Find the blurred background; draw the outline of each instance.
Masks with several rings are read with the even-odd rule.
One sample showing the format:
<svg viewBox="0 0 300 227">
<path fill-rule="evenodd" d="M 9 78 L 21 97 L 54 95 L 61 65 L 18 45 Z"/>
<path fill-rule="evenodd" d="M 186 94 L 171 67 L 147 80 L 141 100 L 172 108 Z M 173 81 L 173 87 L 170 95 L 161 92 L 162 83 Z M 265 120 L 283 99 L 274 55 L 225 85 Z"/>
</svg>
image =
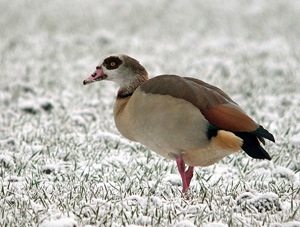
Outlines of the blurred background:
<svg viewBox="0 0 300 227">
<path fill-rule="evenodd" d="M 143 1 L 134 0 L 129 2 L 88 0 L 84 2 L 77 0 L 71 2 L 54 0 L 48 1 L 30 0 L 10 1 L 0 0 L 0 89 L 7 92 L 2 94 L 2 100 L 10 104 L 10 94 L 13 93 L 13 101 L 18 101 L 19 97 L 20 84 L 34 88 L 37 94 L 54 99 L 62 98 L 61 94 L 67 94 L 68 105 L 65 101 L 66 108 L 75 108 L 80 103 L 86 103 L 88 99 L 98 99 L 103 97 L 112 103 L 117 86 L 107 83 L 100 85 L 83 87 L 82 82 L 94 69 L 99 62 L 108 55 L 115 53 L 124 53 L 136 58 L 147 68 L 151 77 L 165 73 L 171 73 L 198 78 L 220 87 L 234 97 L 246 110 L 257 118 L 265 118 L 270 122 L 282 116 L 287 106 L 298 104 L 300 80 L 299 69 L 300 41 L 300 2 L 292 0 L 255 0 L 247 1 L 229 0 L 225 2 L 220 0 L 194 0 L 186 2 L 178 0 L 173 1 L 167 0 Z M 261 112 L 256 112 L 257 107 L 261 108 Z"/>
<path fill-rule="evenodd" d="M 87 1 L 55 1 L 22 0 L 13 2 L 1 0 L 0 4 L 1 52 L 1 84 L 12 79 L 16 80 L 29 79 L 57 80 L 66 78 L 80 81 L 82 76 L 93 70 L 94 66 L 103 58 L 112 53 L 124 53 L 134 56 L 147 66 L 152 76 L 162 73 L 174 73 L 198 77 L 215 82 L 219 85 L 220 75 L 237 78 L 247 76 L 273 78 L 268 82 L 288 82 L 277 77 L 285 77 L 288 81 L 292 78 L 290 74 L 299 60 L 300 14 L 300 2 L 291 0 L 256 0 L 246 1 L 230 0 L 225 2 L 220 0 L 194 0 L 186 2 L 178 0 L 132 1 L 128 2 L 87 0 Z"/>
</svg>

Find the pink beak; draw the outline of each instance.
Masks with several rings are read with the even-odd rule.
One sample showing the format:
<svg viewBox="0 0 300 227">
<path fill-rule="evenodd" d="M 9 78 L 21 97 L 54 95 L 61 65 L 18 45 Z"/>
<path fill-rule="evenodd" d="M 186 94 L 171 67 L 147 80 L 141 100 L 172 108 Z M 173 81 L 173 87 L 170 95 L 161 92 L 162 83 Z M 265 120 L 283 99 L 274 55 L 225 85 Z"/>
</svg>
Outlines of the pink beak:
<svg viewBox="0 0 300 227">
<path fill-rule="evenodd" d="M 104 74 L 101 66 L 97 66 L 95 71 L 92 75 L 91 73 L 91 76 L 84 80 L 83 83 L 85 85 L 93 82 L 102 80 L 107 78 L 107 75 Z"/>
</svg>

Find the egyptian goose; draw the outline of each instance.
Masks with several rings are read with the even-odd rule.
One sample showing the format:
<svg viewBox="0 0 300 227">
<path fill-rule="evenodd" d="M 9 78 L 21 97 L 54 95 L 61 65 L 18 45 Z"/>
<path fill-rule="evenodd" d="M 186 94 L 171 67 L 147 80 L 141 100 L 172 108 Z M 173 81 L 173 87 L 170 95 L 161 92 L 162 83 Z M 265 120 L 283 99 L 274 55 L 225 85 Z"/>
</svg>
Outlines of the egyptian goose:
<svg viewBox="0 0 300 227">
<path fill-rule="evenodd" d="M 164 157 L 175 160 L 182 179 L 183 193 L 187 192 L 193 175 L 194 166 L 208 166 L 213 164 L 228 155 L 243 149 L 253 159 L 272 159 L 260 144 L 265 144 L 265 139 L 275 142 L 273 135 L 253 120 L 224 92 L 220 89 L 195 78 L 183 77 L 175 75 L 162 75 L 149 79 L 146 69 L 136 60 L 126 55 L 114 55 L 107 58 L 96 67 L 96 71 L 83 81 L 84 85 L 97 81 L 106 80 L 113 81 L 120 86 L 114 107 L 114 117 L 116 126 L 122 135 L 128 139 L 142 144 Z M 186 163 L 189 167 L 186 171 Z"/>
</svg>

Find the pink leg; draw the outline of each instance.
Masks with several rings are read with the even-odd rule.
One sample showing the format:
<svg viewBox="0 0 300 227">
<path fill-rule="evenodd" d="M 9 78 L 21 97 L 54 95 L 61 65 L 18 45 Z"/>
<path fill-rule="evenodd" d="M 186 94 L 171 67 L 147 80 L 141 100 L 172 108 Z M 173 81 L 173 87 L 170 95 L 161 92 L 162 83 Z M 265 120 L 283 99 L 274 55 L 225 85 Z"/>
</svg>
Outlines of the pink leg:
<svg viewBox="0 0 300 227">
<path fill-rule="evenodd" d="M 190 184 L 190 182 L 193 176 L 193 173 L 194 167 L 190 166 L 186 172 L 185 167 L 186 169 L 185 163 L 182 157 L 183 156 L 179 156 L 176 160 L 177 165 L 179 173 L 180 173 L 182 180 L 182 188 L 183 186 L 182 192 L 185 193 L 187 192 Z"/>
<path fill-rule="evenodd" d="M 187 171 L 185 172 L 186 176 L 186 179 L 188 187 L 189 187 L 191 180 L 193 176 L 194 171 L 194 167 L 193 166 L 189 166 Z"/>
<path fill-rule="evenodd" d="M 183 189 L 182 190 L 184 193 L 187 192 L 188 188 L 186 179 L 185 174 L 185 163 L 181 156 L 179 156 L 176 160 L 177 165 L 179 173 L 180 173 L 182 180 L 182 185 Z"/>
</svg>

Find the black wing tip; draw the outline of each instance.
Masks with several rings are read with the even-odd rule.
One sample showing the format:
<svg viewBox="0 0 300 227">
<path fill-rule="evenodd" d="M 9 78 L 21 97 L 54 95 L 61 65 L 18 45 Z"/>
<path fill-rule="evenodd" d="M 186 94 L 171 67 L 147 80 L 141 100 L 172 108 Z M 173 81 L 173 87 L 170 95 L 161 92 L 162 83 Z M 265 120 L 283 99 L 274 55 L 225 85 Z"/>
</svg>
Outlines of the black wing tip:
<svg viewBox="0 0 300 227">
<path fill-rule="evenodd" d="M 270 160 L 272 159 L 270 155 L 269 156 L 268 152 L 264 151 L 266 150 L 261 147 L 261 149 L 259 148 L 255 151 L 252 150 L 250 151 L 246 149 L 244 150 L 251 158 L 258 159 L 265 159 Z"/>
<path fill-rule="evenodd" d="M 264 158 L 270 161 L 271 159 L 272 161 L 272 159 L 268 153 L 268 157 Z"/>
<path fill-rule="evenodd" d="M 261 155 L 262 153 L 263 157 L 262 159 L 272 160 L 270 159 L 272 159 L 270 155 L 268 153 L 264 148 L 260 147 Z"/>
<path fill-rule="evenodd" d="M 275 143 L 275 139 L 273 135 L 267 130 L 260 125 L 253 133 L 255 135 L 259 137 L 265 138 Z"/>
<path fill-rule="evenodd" d="M 265 159 L 270 160 L 272 159 L 270 155 L 269 155 L 265 149 L 260 146 L 256 146 L 255 148 L 251 148 L 247 147 L 249 148 L 244 147 L 243 150 L 251 157 L 255 159 Z"/>
<path fill-rule="evenodd" d="M 260 143 L 261 141 L 258 136 L 252 133 L 239 132 L 235 132 L 235 133 L 238 137 L 242 138 L 244 142 L 242 146 L 242 149 L 251 157 L 255 159 L 264 159 L 271 160 L 271 157 L 267 152 L 261 145 Z"/>
</svg>

